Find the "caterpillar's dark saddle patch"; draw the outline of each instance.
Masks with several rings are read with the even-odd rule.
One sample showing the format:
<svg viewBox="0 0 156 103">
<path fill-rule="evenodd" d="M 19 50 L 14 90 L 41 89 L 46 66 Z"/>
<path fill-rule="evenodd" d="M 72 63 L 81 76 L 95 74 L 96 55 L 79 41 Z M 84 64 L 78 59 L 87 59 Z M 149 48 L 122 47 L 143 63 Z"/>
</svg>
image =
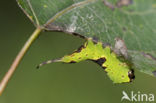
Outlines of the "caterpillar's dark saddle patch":
<svg viewBox="0 0 156 103">
<path fill-rule="evenodd" d="M 103 64 L 103 63 L 107 60 L 104 58 L 100 58 L 96 60 L 92 60 L 104 68 L 104 69 L 107 68 L 102 66 Z"/>
</svg>

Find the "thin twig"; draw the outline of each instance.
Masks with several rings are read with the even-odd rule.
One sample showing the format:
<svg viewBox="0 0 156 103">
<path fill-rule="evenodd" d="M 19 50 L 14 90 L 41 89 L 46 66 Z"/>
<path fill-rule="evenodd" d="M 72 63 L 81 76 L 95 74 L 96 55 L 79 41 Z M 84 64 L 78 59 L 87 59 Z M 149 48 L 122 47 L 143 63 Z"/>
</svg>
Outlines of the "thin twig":
<svg viewBox="0 0 156 103">
<path fill-rule="evenodd" d="M 10 68 L 3 78 L 1 82 L 0 83 L 0 96 L 2 94 L 5 88 L 6 87 L 9 80 L 13 74 L 21 60 L 31 45 L 32 43 L 38 36 L 41 31 L 41 29 L 39 28 L 37 28 L 27 41 L 21 50 L 18 54 L 14 61 L 13 62 Z"/>
</svg>

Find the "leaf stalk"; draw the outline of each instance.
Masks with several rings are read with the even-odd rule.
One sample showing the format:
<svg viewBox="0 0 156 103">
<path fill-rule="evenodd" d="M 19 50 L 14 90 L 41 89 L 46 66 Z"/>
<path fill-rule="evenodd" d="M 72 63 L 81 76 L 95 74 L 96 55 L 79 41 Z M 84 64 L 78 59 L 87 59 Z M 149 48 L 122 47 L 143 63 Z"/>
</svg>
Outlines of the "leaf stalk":
<svg viewBox="0 0 156 103">
<path fill-rule="evenodd" d="M 2 94 L 8 83 L 8 82 L 12 76 L 16 69 L 18 65 L 21 61 L 25 54 L 26 53 L 33 42 L 38 36 L 42 30 L 39 26 L 37 29 L 36 27 L 36 29 L 29 38 L 24 45 L 14 60 L 8 71 L 5 75 L 0 83 L 0 96 Z"/>
</svg>

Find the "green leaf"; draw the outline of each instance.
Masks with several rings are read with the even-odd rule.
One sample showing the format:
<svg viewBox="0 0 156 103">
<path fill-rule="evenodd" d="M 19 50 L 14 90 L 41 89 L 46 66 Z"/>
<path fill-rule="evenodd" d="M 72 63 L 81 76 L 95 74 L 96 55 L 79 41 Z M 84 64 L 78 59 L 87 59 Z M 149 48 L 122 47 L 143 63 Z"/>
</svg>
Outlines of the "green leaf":
<svg viewBox="0 0 156 103">
<path fill-rule="evenodd" d="M 113 47 L 115 46 L 115 38 L 121 38 L 124 42 L 127 48 L 129 56 L 136 69 L 138 69 L 143 72 L 147 73 L 151 75 L 156 74 L 156 42 L 155 44 L 156 38 L 156 29 L 155 31 L 156 25 L 156 0 L 134 0 L 131 5 L 123 6 L 124 1 L 132 1 L 132 0 L 105 0 L 105 5 L 103 0 L 18 0 L 18 3 L 21 8 L 37 27 L 40 27 L 45 30 L 52 31 L 61 31 L 66 32 L 70 34 L 78 34 L 83 36 L 87 38 L 91 37 L 92 38 L 96 37 L 100 41 L 104 43 L 109 44 Z"/>
</svg>

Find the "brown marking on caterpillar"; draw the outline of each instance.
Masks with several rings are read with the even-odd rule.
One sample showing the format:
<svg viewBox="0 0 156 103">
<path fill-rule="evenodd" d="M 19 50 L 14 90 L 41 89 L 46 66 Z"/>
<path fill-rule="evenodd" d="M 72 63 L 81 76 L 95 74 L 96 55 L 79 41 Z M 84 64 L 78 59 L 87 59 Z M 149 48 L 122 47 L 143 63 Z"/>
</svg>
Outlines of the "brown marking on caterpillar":
<svg viewBox="0 0 156 103">
<path fill-rule="evenodd" d="M 124 78 L 124 75 L 122 75 L 122 78 Z"/>
<path fill-rule="evenodd" d="M 101 66 L 105 69 L 107 67 L 102 66 L 103 64 L 106 60 L 103 56 L 103 58 L 100 58 L 96 60 L 92 60 Z"/>
<path fill-rule="evenodd" d="M 77 53 L 81 52 L 81 50 L 85 48 L 85 47 L 86 46 L 82 45 L 73 53 Z"/>
<path fill-rule="evenodd" d="M 75 56 L 74 52 L 73 54 L 69 55 L 71 57 Z"/>
<path fill-rule="evenodd" d="M 131 82 L 135 79 L 134 70 L 132 68 L 128 73 L 128 77 L 130 78 L 130 82 Z"/>
<path fill-rule="evenodd" d="M 68 63 L 77 63 L 73 60 Z"/>
<path fill-rule="evenodd" d="M 80 57 L 77 59 L 81 59 L 81 57 Z"/>
<path fill-rule="evenodd" d="M 106 69 L 108 67 L 102 66 L 103 69 Z M 107 72 L 106 70 L 105 72 Z"/>
</svg>

